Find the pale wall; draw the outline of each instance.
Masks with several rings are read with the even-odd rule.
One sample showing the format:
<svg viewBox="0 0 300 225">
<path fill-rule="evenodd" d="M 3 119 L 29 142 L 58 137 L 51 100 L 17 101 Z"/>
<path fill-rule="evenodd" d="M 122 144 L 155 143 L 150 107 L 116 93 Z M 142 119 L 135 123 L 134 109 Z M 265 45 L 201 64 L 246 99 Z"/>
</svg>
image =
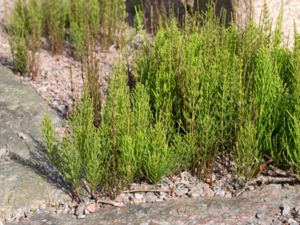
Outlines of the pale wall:
<svg viewBox="0 0 300 225">
<path fill-rule="evenodd" d="M 276 21 L 278 17 L 281 7 L 281 3 L 283 3 L 284 16 L 283 19 L 283 34 L 286 43 L 287 41 L 290 47 L 293 43 L 294 29 L 294 23 L 298 32 L 300 32 L 300 0 L 266 0 L 270 14 L 273 19 L 273 26 L 276 27 Z M 233 0 L 234 10 L 239 15 L 244 25 L 250 16 L 251 8 L 250 0 Z M 264 0 L 252 0 L 252 7 L 253 17 L 256 22 L 259 23 L 262 7 L 263 9 Z"/>
</svg>

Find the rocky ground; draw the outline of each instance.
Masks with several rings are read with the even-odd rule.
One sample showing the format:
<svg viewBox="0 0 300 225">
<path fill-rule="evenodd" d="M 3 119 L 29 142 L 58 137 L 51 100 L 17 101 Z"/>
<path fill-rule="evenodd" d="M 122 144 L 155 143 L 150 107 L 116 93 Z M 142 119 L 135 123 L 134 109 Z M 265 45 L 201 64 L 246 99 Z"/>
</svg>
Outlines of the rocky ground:
<svg viewBox="0 0 300 225">
<path fill-rule="evenodd" d="M 101 209 L 96 213 L 89 215 L 84 219 L 76 219 L 70 216 L 61 216 L 57 214 L 46 212 L 34 216 L 28 221 L 24 221 L 18 224 L 29 225 L 44 225 L 48 224 L 63 225 L 91 225 L 98 224 L 107 225 L 114 224 L 125 225 L 129 224 L 134 225 L 165 225 L 204 224 L 202 225 L 215 224 L 266 225 L 274 225 L 285 224 L 296 225 L 300 223 L 300 207 L 299 203 L 300 195 L 300 188 L 288 185 L 267 185 L 259 188 L 253 191 L 244 193 L 240 196 L 235 198 L 207 197 L 173 200 L 152 204 L 150 203 L 119 208 L 111 208 Z M 6 225 L 17 225 L 17 223 L 9 223 Z"/>
<path fill-rule="evenodd" d="M 44 48 L 40 53 L 40 71 L 37 80 L 32 80 L 28 77 L 22 77 L 18 74 L 13 74 L 7 69 L 13 69 L 11 59 L 8 39 L 4 32 L 0 32 L 0 62 L 5 68 L 0 67 L 0 192 L 0 224 L 5 221 L 9 224 L 57 224 L 206 224 L 300 224 L 300 185 L 294 176 L 269 165 L 263 173 L 256 179 L 243 186 L 238 183 L 234 176 L 234 165 L 228 156 L 218 159 L 211 176 L 206 182 L 200 181 L 186 172 L 166 178 L 158 185 L 149 185 L 145 183 L 133 184 L 130 189 L 124 191 L 112 201 L 107 199 L 101 199 L 96 202 L 86 197 L 79 205 L 71 201 L 70 193 L 65 184 L 44 157 L 39 125 L 46 105 L 42 99 L 46 100 L 53 109 L 51 116 L 59 130 L 64 118 L 72 108 L 74 93 L 72 89 L 72 83 L 79 94 L 82 87 L 82 80 L 80 63 L 68 56 L 67 52 L 61 55 L 53 55 Z M 110 72 L 118 57 L 119 51 L 112 45 L 107 51 L 98 50 L 96 54 L 101 63 L 99 74 L 103 82 L 107 84 Z M 12 1 L 0 0 L 0 22 L 3 18 L 5 2 L 8 3 L 7 8 L 11 8 Z M 129 51 L 138 41 L 138 36 L 134 44 L 128 43 Z"/>
</svg>

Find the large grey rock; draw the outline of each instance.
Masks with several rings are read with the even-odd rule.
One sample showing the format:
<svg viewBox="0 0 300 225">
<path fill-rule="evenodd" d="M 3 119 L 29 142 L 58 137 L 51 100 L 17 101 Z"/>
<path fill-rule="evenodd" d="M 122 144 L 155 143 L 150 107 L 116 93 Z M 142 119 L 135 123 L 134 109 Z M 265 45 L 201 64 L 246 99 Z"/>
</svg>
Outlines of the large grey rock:
<svg viewBox="0 0 300 225">
<path fill-rule="evenodd" d="M 41 208 L 49 206 L 58 206 L 58 204 L 69 199 L 69 197 L 64 193 L 60 182 L 51 181 L 48 176 L 39 171 L 38 168 L 32 168 L 29 164 L 29 167 L 17 161 L 11 160 L 11 161 L 0 162 L 0 220 L 6 220 L 17 219 L 25 214 L 39 210 Z"/>
<path fill-rule="evenodd" d="M 5 68 L 0 66 L 0 116 L 1 120 L 0 129 L 0 149 L 6 148 L 15 155 L 25 160 L 29 160 L 32 156 L 33 152 L 37 150 L 38 146 L 41 142 L 41 129 L 40 127 L 41 121 L 45 113 L 46 105 L 42 98 L 38 95 L 34 89 L 27 85 L 22 84 L 20 79 Z M 55 126 L 59 126 L 59 119 L 52 111 L 51 113 Z"/>
<path fill-rule="evenodd" d="M 65 185 L 55 171 L 47 161 L 45 156 L 41 138 L 41 129 L 40 124 L 45 112 L 46 104 L 35 91 L 34 89 L 27 85 L 22 84 L 19 78 L 6 69 L 0 66 L 0 221 L 2 220 L 20 216 L 30 209 L 36 210 L 40 205 L 51 204 L 56 204 L 70 198 L 63 189 Z M 51 111 L 51 116 L 53 119 L 55 126 L 60 126 L 60 119 Z"/>
</svg>

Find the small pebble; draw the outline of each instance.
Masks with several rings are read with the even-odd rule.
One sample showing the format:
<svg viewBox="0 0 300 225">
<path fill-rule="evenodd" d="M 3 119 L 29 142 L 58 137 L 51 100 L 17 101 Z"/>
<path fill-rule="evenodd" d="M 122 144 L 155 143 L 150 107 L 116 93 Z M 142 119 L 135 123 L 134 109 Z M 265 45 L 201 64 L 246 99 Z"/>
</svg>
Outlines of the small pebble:
<svg viewBox="0 0 300 225">
<path fill-rule="evenodd" d="M 281 215 L 284 216 L 288 216 L 290 213 L 290 208 L 287 204 L 283 203 L 282 203 L 279 208 L 280 208 L 281 212 Z"/>
<path fill-rule="evenodd" d="M 197 192 L 191 191 L 187 193 L 187 196 L 191 198 L 195 198 L 200 197 L 200 196 L 199 192 Z"/>
<path fill-rule="evenodd" d="M 81 214 L 76 217 L 79 219 L 84 219 L 86 216 L 83 214 Z"/>
<path fill-rule="evenodd" d="M 11 218 L 16 219 L 14 220 L 19 220 L 21 218 L 25 216 L 24 211 L 23 209 L 18 209 L 15 211 L 14 212 L 11 216 Z"/>
<path fill-rule="evenodd" d="M 188 193 L 188 189 L 187 188 L 184 188 L 180 189 L 176 189 L 175 193 L 177 197 L 181 197 Z"/>
<path fill-rule="evenodd" d="M 300 219 L 300 207 L 296 207 L 292 208 L 292 210 L 290 212 L 294 219 Z"/>
<path fill-rule="evenodd" d="M 156 201 L 157 197 L 154 193 L 150 192 L 148 192 L 148 194 L 147 192 L 145 196 L 146 202 L 150 203 L 154 203 Z"/>
<path fill-rule="evenodd" d="M 257 212 L 255 215 L 256 220 L 257 219 L 261 219 L 263 215 L 263 213 L 261 212 Z"/>
<path fill-rule="evenodd" d="M 287 222 L 288 222 L 289 225 L 299 225 L 299 223 L 295 220 L 291 218 L 289 218 Z"/>
<path fill-rule="evenodd" d="M 144 195 L 140 193 L 135 193 L 134 196 L 135 199 L 142 200 L 144 197 Z"/>
<path fill-rule="evenodd" d="M 98 209 L 98 205 L 94 203 L 90 204 L 85 207 L 85 214 L 92 213 L 93 213 Z"/>
<path fill-rule="evenodd" d="M 125 205 L 129 204 L 131 201 L 132 197 L 128 195 L 125 195 L 122 199 L 122 203 Z"/>
<path fill-rule="evenodd" d="M 75 210 L 75 215 L 79 217 L 78 218 L 82 216 L 84 213 L 85 205 L 82 201 L 77 207 Z"/>
<path fill-rule="evenodd" d="M 202 196 L 211 197 L 212 197 L 216 194 L 215 193 L 211 188 L 206 186 L 203 190 L 203 192 Z"/>
<path fill-rule="evenodd" d="M 46 90 L 48 90 L 46 86 L 41 86 L 43 87 L 39 87 L 37 90 L 37 91 L 39 94 L 43 94 L 44 93 L 48 91 Z"/>
</svg>

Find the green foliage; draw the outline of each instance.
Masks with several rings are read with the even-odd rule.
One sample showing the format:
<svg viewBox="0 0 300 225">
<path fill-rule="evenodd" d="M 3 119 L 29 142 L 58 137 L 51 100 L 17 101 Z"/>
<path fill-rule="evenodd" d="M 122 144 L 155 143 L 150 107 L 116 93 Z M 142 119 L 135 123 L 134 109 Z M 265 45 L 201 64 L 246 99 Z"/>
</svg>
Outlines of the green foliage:
<svg viewBox="0 0 300 225">
<path fill-rule="evenodd" d="M 102 120 L 103 131 L 105 138 L 104 147 L 109 153 L 110 172 L 108 180 L 109 184 L 115 188 L 119 188 L 124 180 L 126 186 L 132 179 L 136 172 L 133 152 L 134 152 L 133 140 L 131 136 L 132 131 L 131 116 L 129 89 L 126 82 L 126 74 L 124 68 L 121 67 L 116 69 L 112 76 L 108 91 L 108 96 L 105 109 Z"/>
<path fill-rule="evenodd" d="M 16 68 L 21 74 L 25 74 L 27 72 L 28 64 L 28 58 L 26 44 L 24 38 L 20 37 L 11 37 L 10 40 L 11 49 L 12 53 L 13 62 Z"/>
<path fill-rule="evenodd" d="M 99 14 L 100 10 L 98 0 L 94 0 L 84 1 L 81 0 L 77 1 L 70 1 L 70 39 L 72 44 L 75 49 L 75 55 L 81 59 L 86 54 L 85 50 L 89 47 L 89 43 L 91 38 L 95 40 L 98 38 L 100 25 L 99 24 L 99 19 L 100 21 Z"/>
<path fill-rule="evenodd" d="M 50 161 L 54 163 L 54 165 L 57 165 L 57 156 L 58 158 L 57 149 L 57 143 L 53 126 L 52 125 L 51 118 L 50 118 L 48 109 L 47 109 L 43 120 L 42 123 L 42 129 L 43 141 L 44 141 L 47 152 L 48 157 Z"/>
<path fill-rule="evenodd" d="M 41 45 L 40 37 L 41 35 L 41 29 L 42 19 L 41 6 L 37 0 L 31 0 L 27 2 L 23 0 L 17 0 L 14 11 L 9 19 L 7 26 L 7 31 L 10 37 L 10 42 L 12 53 L 14 63 L 17 70 L 23 74 L 24 74 L 28 71 L 34 79 L 38 76 L 38 53 L 40 49 Z"/>
<path fill-rule="evenodd" d="M 93 49 L 95 45 L 91 36 L 87 44 L 85 51 L 84 59 L 82 59 L 82 68 L 84 81 L 90 93 L 92 99 L 95 118 L 94 119 L 94 123 L 97 127 L 99 124 L 101 119 L 100 117 L 100 113 L 98 113 L 102 111 L 102 85 L 100 80 L 99 65 L 99 61 L 96 57 L 93 52 Z"/>
<path fill-rule="evenodd" d="M 80 184 L 81 166 L 82 165 L 81 160 L 79 153 L 74 144 L 70 136 L 64 137 L 60 144 L 57 143 L 53 127 L 49 115 L 47 110 L 45 116 L 42 122 L 42 134 L 46 149 L 48 158 L 58 170 L 70 184 L 74 190 L 77 196 L 78 194 Z"/>
<path fill-rule="evenodd" d="M 277 120 L 281 117 L 282 103 L 282 98 L 284 91 L 283 83 L 278 75 L 276 70 L 274 70 L 275 66 L 272 61 L 271 56 L 267 49 L 262 48 L 257 57 L 255 68 L 254 77 L 254 92 L 253 94 L 255 99 L 253 101 L 255 109 L 257 110 L 256 115 L 254 115 L 258 128 L 259 133 L 257 137 L 261 144 L 261 152 L 267 154 L 271 154 L 273 149 L 273 143 L 272 139 L 276 138 L 276 133 L 274 133 L 275 129 L 279 124 Z"/>
<path fill-rule="evenodd" d="M 122 37 L 125 29 L 126 9 L 126 1 L 115 0 L 111 1 L 105 0 L 89 0 L 85 1 L 81 0 L 76 1 L 70 0 L 18 0 L 15 5 L 12 18 L 10 18 L 8 26 L 10 35 L 27 37 L 26 42 L 31 53 L 29 63 L 34 65 L 29 68 L 34 68 L 38 63 L 35 56 L 39 49 L 42 35 L 46 37 L 51 47 L 52 53 L 57 54 L 62 53 L 64 49 L 64 44 L 66 40 L 70 41 L 75 50 L 74 55 L 81 59 L 88 44 L 88 38 L 91 37 L 97 42 L 100 40 L 105 47 L 116 41 L 120 46 L 123 41 Z"/>
<path fill-rule="evenodd" d="M 105 166 L 106 152 L 102 151 L 101 144 L 102 144 L 100 130 L 94 126 L 94 116 L 92 100 L 87 89 L 85 89 L 83 98 L 78 102 L 70 117 L 69 130 L 70 134 L 66 135 L 63 140 L 57 143 L 53 129 L 48 114 L 46 114 L 42 123 L 42 131 L 46 149 L 49 158 L 57 168 L 60 173 L 62 174 L 75 190 L 76 194 L 79 194 L 81 185 L 85 180 L 88 184 L 92 197 L 97 193 L 97 189 L 103 181 L 103 177 Z"/>
<path fill-rule="evenodd" d="M 290 99 L 290 105 L 288 105 L 288 112 L 289 112 L 287 120 L 286 133 L 285 131 L 283 141 L 285 145 L 285 156 L 286 160 L 290 166 L 294 169 L 299 178 L 300 176 L 300 134 L 300 109 L 299 105 L 300 101 L 300 81 L 299 77 L 300 67 L 300 42 L 299 36 L 297 32 L 295 32 L 295 38 L 294 49 L 292 57 L 292 63 L 291 69 L 292 73 L 287 78 L 291 87 L 289 91 L 291 96 Z"/>
<path fill-rule="evenodd" d="M 259 140 L 258 142 L 257 136 L 257 132 L 256 128 L 254 124 L 253 125 L 249 119 L 240 129 L 237 138 L 235 153 L 234 158 L 235 158 L 237 174 L 240 180 L 243 181 L 247 180 L 252 177 L 260 161 Z"/>
<path fill-rule="evenodd" d="M 160 181 L 162 177 L 168 175 L 170 168 L 171 152 L 168 145 L 167 135 L 167 131 L 164 127 L 163 123 L 158 121 L 150 130 L 150 142 L 149 149 L 145 152 L 146 156 L 143 162 L 143 169 L 146 179 L 151 183 L 156 183 Z"/>
<path fill-rule="evenodd" d="M 283 14 L 284 14 L 283 7 L 283 1 L 280 9 L 279 15 L 277 19 L 277 23 L 276 25 L 275 32 L 273 40 L 274 43 L 273 44 L 275 49 L 277 46 L 280 46 L 282 41 L 282 30 Z"/>
<path fill-rule="evenodd" d="M 98 1 L 92 0 L 86 1 L 70 1 L 70 8 L 71 9 L 70 16 L 70 40 L 75 50 L 75 55 L 81 62 L 82 70 L 83 74 L 82 75 L 86 86 L 89 90 L 91 97 L 93 101 L 93 108 L 95 116 L 94 120 L 94 124 L 98 126 L 101 120 L 99 112 L 102 110 L 102 86 L 100 81 L 99 66 L 99 61 L 94 53 L 97 46 L 97 40 L 99 32 L 99 8 Z"/>
<path fill-rule="evenodd" d="M 30 72 L 33 79 L 36 79 L 39 73 L 39 56 L 38 58 L 39 51 L 41 47 L 41 41 L 40 37 L 42 34 L 42 24 L 43 16 L 41 6 L 38 0 L 31 0 L 28 4 L 28 31 L 27 44 L 29 51 L 29 72 Z"/>
<path fill-rule="evenodd" d="M 142 160 L 146 159 L 146 154 L 149 149 L 149 145 L 151 138 L 149 138 L 150 133 L 150 129 L 152 122 L 151 111 L 149 102 L 150 100 L 149 96 L 143 84 L 138 84 L 135 89 L 132 95 L 132 119 L 134 143 L 134 153 L 136 158 L 137 168 L 136 174 L 136 178 L 140 179 L 144 177 L 143 165 L 144 161 Z"/>
<path fill-rule="evenodd" d="M 192 164 L 194 160 L 193 158 L 195 155 L 195 151 L 197 143 L 195 142 L 196 138 L 193 137 L 191 133 L 189 133 L 183 136 L 178 132 L 174 136 L 171 147 L 172 154 L 171 157 L 171 162 L 170 168 L 171 166 L 171 172 L 176 173 L 183 171 L 188 171 L 191 167 L 192 169 Z"/>
<path fill-rule="evenodd" d="M 42 3 L 44 18 L 43 25 L 44 29 L 44 33 L 46 36 L 51 46 L 51 49 L 55 54 L 60 53 L 63 51 L 64 44 L 65 30 L 65 26 L 68 9 L 68 7 L 67 9 L 68 4 L 67 0 L 43 0 Z"/>
<path fill-rule="evenodd" d="M 70 136 L 66 136 L 59 147 L 59 158 L 60 160 L 58 165 L 56 166 L 58 170 L 70 184 L 76 195 L 78 196 L 80 191 L 81 181 L 82 160 L 79 152 L 76 148 L 75 144 Z"/>
<path fill-rule="evenodd" d="M 291 122 L 291 128 L 290 126 L 292 136 L 286 136 L 284 142 L 285 140 L 286 146 L 286 158 L 288 163 L 294 170 L 298 176 L 299 178 L 300 176 L 300 150 L 299 152 L 300 146 L 300 128 L 299 117 L 298 113 L 294 115 L 296 116 L 291 116 L 292 121 Z"/>
<path fill-rule="evenodd" d="M 296 35 L 295 46 L 291 51 L 281 44 L 281 14 L 274 33 L 271 32 L 271 25 L 266 5 L 263 14 L 262 24 L 258 28 L 252 21 L 244 30 L 240 30 L 233 24 L 226 28 L 222 19 L 216 17 L 213 6 L 208 7 L 207 13 L 188 18 L 185 27 L 180 28 L 175 20 L 165 23 L 159 27 L 152 43 L 145 43 L 134 59 L 136 86 L 128 88 L 128 75 L 124 65 L 120 65 L 114 70 L 109 83 L 108 94 L 105 105 L 101 100 L 101 86 L 97 77 L 97 64 L 92 51 L 96 38 L 94 23 L 96 16 L 85 16 L 81 13 L 85 5 L 80 1 L 73 3 L 73 13 L 70 20 L 72 29 L 79 29 L 70 38 L 81 57 L 85 74 L 85 94 L 70 118 L 70 133 L 61 142 L 57 142 L 47 114 L 43 123 L 43 135 L 48 151 L 49 158 L 78 192 L 82 183 L 87 183 L 93 197 L 97 197 L 97 191 L 104 190 L 112 197 L 119 191 L 135 180 L 144 179 L 151 183 L 157 183 L 165 176 L 185 170 L 190 170 L 201 178 L 208 176 L 217 156 L 227 153 L 234 158 L 238 180 L 245 181 L 251 179 L 264 156 L 270 156 L 278 166 L 291 166 L 299 175 L 300 167 L 300 121 L 299 111 L 300 95 L 300 52 L 299 36 Z M 116 29 L 114 22 L 107 17 L 103 10 L 108 7 L 112 9 L 111 15 L 117 14 L 116 1 L 99 1 L 101 7 L 89 10 L 100 11 L 101 34 L 107 34 Z M 106 30 L 106 26 L 111 26 L 112 30 Z M 140 20 L 137 28 L 142 29 Z"/>
<path fill-rule="evenodd" d="M 84 96 L 77 104 L 69 119 L 69 134 L 64 137 L 62 141 L 57 141 L 48 114 L 46 114 L 42 124 L 43 137 L 49 158 L 74 189 L 76 194 L 80 193 L 80 188 L 82 184 L 86 182 L 92 196 L 97 198 L 97 192 L 100 188 L 106 191 L 112 198 L 116 195 L 120 189 L 130 184 L 135 179 L 140 179 L 144 178 L 150 182 L 156 183 L 169 173 L 173 168 L 171 160 L 173 155 L 180 156 L 175 154 L 172 147 L 168 142 L 166 129 L 163 122 L 152 123 L 149 96 L 143 85 L 139 84 L 131 94 L 127 82 L 127 77 L 125 69 L 120 66 L 114 72 L 110 82 L 108 91 L 109 93 L 104 111 L 101 115 L 101 122 L 98 127 L 94 125 L 95 115 L 93 108 L 93 100 L 88 89 L 85 89 Z"/>
<path fill-rule="evenodd" d="M 126 18 L 126 0 L 109 0 L 111 1 L 103 0 L 99 0 L 100 12 L 100 24 L 101 42 L 102 42 L 104 46 L 106 46 L 110 45 L 113 41 L 117 41 L 120 45 L 121 43 L 122 33 L 124 32 L 125 26 L 124 22 Z"/>
<path fill-rule="evenodd" d="M 265 1 L 264 0 L 263 10 L 262 8 L 260 25 L 261 31 L 261 40 L 266 46 L 270 44 L 272 32 L 272 19 L 270 16 L 270 15 L 267 2 Z"/>
<path fill-rule="evenodd" d="M 273 37 L 267 8 L 264 9 L 264 18 L 260 29 L 252 23 L 242 31 L 233 25 L 228 28 L 221 24 L 221 20 L 215 17 L 214 8 L 209 8 L 206 14 L 200 16 L 202 26 L 195 26 L 197 17 L 193 18 L 181 32 L 174 22 L 159 29 L 156 35 L 153 48 L 145 48 L 137 57 L 136 63 L 138 81 L 144 84 L 150 96 L 151 110 L 155 120 L 160 121 L 160 113 L 173 132 L 168 132 L 168 141 L 176 139 L 175 146 L 183 145 L 182 138 L 178 138 L 174 128 L 179 128 L 180 136 L 187 135 L 191 142 L 189 153 L 193 155 L 190 163 L 184 163 L 200 176 L 206 175 L 210 165 L 218 154 L 227 153 L 234 155 L 237 166 L 237 172 L 247 179 L 251 178 L 253 172 L 261 161 L 263 155 L 269 155 L 278 163 L 287 163 L 282 160 L 283 145 L 279 142 L 288 131 L 286 124 L 290 121 L 285 110 L 291 107 L 289 102 L 292 79 L 291 70 L 291 55 L 285 47 L 281 47 L 281 24 L 280 17 Z"/>
<path fill-rule="evenodd" d="M 15 9 L 12 13 L 10 17 L 8 19 L 7 30 L 10 35 L 16 36 L 20 36 L 24 37 L 26 35 L 26 31 L 27 31 L 25 22 L 26 18 L 26 6 L 24 1 L 20 0 L 18 0 L 15 5 Z"/>
<path fill-rule="evenodd" d="M 78 0 L 80 1 L 73 1 L 69 4 L 71 4 L 70 9 L 71 9 L 70 16 L 70 40 L 72 44 L 75 49 L 75 55 L 80 58 L 82 56 L 84 48 L 84 39 L 83 41 L 84 35 L 84 19 L 85 15 L 83 15 L 84 12 L 82 8 L 83 8 L 83 1 Z"/>
<path fill-rule="evenodd" d="M 144 21 L 144 17 L 142 16 L 144 16 L 140 8 L 141 7 L 135 6 L 134 8 L 135 10 L 134 25 L 135 28 L 137 33 L 141 31 L 145 28 Z"/>
<path fill-rule="evenodd" d="M 232 134 L 233 129 L 232 124 L 236 115 L 234 106 L 234 102 L 239 91 L 236 87 L 239 83 L 239 77 L 234 75 L 238 71 L 240 71 L 240 63 L 237 57 L 231 56 L 229 50 L 224 49 L 224 44 L 220 35 L 221 29 L 216 31 L 212 24 L 208 24 L 200 31 L 187 29 L 187 32 L 180 32 L 175 23 L 171 23 L 171 25 L 159 30 L 158 29 L 153 49 L 145 49 L 144 54 L 138 56 L 137 64 L 138 74 L 138 80 L 146 85 L 149 92 L 152 112 L 155 119 L 160 121 L 161 117 L 168 128 L 168 142 L 173 139 L 174 128 L 179 127 L 183 124 L 183 128 L 191 141 L 193 148 L 190 153 L 194 154 L 192 165 L 194 171 L 200 175 L 205 173 L 205 169 L 217 153 L 217 145 L 226 144 L 226 142 Z M 204 36 L 209 34 L 212 36 L 205 38 Z M 220 64 L 221 60 L 225 64 Z"/>
<path fill-rule="evenodd" d="M 75 148 L 78 152 L 80 156 L 80 162 L 82 162 L 81 171 L 85 180 L 87 181 L 92 192 L 92 194 L 96 192 L 97 188 L 101 183 L 104 170 L 104 164 L 105 152 L 102 152 L 101 145 L 101 136 L 99 135 L 100 129 L 96 128 L 93 123 L 95 116 L 92 103 L 93 101 L 88 90 L 85 90 L 83 98 L 80 103 L 76 106 L 75 111 L 70 118 L 70 128 L 72 132 L 73 140 L 73 144 Z"/>
</svg>

